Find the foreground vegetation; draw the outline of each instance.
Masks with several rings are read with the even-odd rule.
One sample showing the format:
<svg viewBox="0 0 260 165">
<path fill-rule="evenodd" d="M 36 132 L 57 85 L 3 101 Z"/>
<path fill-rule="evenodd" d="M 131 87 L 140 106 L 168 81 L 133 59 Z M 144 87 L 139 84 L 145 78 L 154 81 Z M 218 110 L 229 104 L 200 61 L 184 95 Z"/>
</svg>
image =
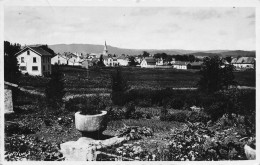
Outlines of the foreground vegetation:
<svg viewBox="0 0 260 165">
<path fill-rule="evenodd" d="M 237 102 L 223 102 L 220 100 L 212 106 L 206 106 L 209 99 L 201 97 L 196 97 L 196 91 L 177 91 L 171 90 L 168 94 L 162 91 L 157 100 L 151 100 L 145 104 L 138 97 L 131 100 L 122 106 L 114 106 L 110 97 L 103 97 L 100 103 L 109 113 L 108 120 L 110 121 L 104 134 L 112 136 L 128 132 L 130 139 L 127 144 L 115 146 L 102 150 L 102 152 L 115 154 L 119 157 L 122 156 L 130 159 L 143 160 L 241 160 L 246 159 L 243 148 L 246 143 L 254 148 L 255 128 L 255 121 L 251 120 L 255 117 L 255 90 L 232 90 L 231 92 L 236 93 Z M 79 103 L 86 100 L 86 97 L 78 97 L 65 102 L 64 106 L 59 109 L 53 109 L 46 106 L 46 98 L 24 92 L 20 92 L 15 109 L 15 114 L 5 115 L 5 160 L 63 160 L 62 153 L 59 152 L 59 145 L 64 142 L 71 140 L 76 140 L 82 135 L 75 129 L 74 120 L 75 107 Z M 136 131 L 128 131 L 131 126 L 141 130 L 146 129 L 153 131 L 149 136 L 145 136 L 144 132 Z M 204 106 L 204 110 L 194 111 L 188 107 L 193 104 Z M 118 158 L 108 156 L 100 154 L 97 160 L 114 160 Z M 238 103 L 241 108 L 239 109 L 234 108 L 229 111 L 218 111 L 228 106 L 233 106 Z M 220 118 L 214 118 L 217 111 Z M 152 92 L 146 98 L 153 97 Z M 240 96 L 246 96 L 246 100 Z M 148 91 L 143 91 L 145 95 Z M 178 103 L 182 99 L 183 103 Z M 193 97 L 194 102 L 190 101 Z"/>
<path fill-rule="evenodd" d="M 230 75 L 223 79 L 223 73 L 228 75 L 232 74 L 232 67 L 226 72 L 219 67 L 220 82 L 218 88 L 206 92 L 202 90 L 174 90 L 173 87 L 195 87 L 198 80 L 207 80 L 200 84 L 200 89 L 204 87 L 216 87 L 214 79 L 201 79 L 196 70 L 172 70 L 132 68 L 125 68 L 121 70 L 117 68 L 93 68 L 88 71 L 80 68 L 64 66 L 61 71 L 57 68 L 55 74 L 60 76 L 42 77 L 21 76 L 18 84 L 24 88 L 40 91 L 44 95 L 35 95 L 21 91 L 16 95 L 15 108 L 15 114 L 5 115 L 5 160 L 63 160 L 63 154 L 59 152 L 60 144 L 70 140 L 76 140 L 82 135 L 75 129 L 74 120 L 74 113 L 82 108 L 85 114 L 95 114 L 97 110 L 106 110 L 108 114 L 106 119 L 110 122 L 104 134 L 108 136 L 124 136 L 129 137 L 127 143 L 103 149 L 97 160 L 116 160 L 120 159 L 129 160 L 232 160 L 246 160 L 244 149 L 245 143 L 255 149 L 255 89 L 246 89 L 228 88 L 234 77 Z M 255 79 L 254 72 L 237 72 L 235 77 L 239 85 L 245 84 L 249 85 Z M 71 95 L 70 99 L 62 99 L 65 93 Z M 76 97 L 72 94 L 89 94 L 98 93 L 98 95 L 80 95 Z M 250 74 L 254 78 L 248 79 L 243 79 Z M 110 156 L 103 153 L 115 154 Z M 207 75 L 207 66 L 204 73 Z M 103 94 L 108 92 L 110 95 Z"/>
</svg>

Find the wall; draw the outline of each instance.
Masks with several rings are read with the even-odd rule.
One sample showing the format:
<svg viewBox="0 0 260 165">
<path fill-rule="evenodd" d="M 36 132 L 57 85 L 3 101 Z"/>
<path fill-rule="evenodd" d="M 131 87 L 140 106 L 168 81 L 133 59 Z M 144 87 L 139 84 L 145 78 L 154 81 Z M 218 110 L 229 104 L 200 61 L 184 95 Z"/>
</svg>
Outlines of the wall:
<svg viewBox="0 0 260 165">
<path fill-rule="evenodd" d="M 41 76 L 42 74 L 41 60 L 41 56 L 40 56 L 32 51 L 30 49 L 29 52 L 30 50 L 30 55 L 27 55 L 27 51 L 25 51 L 19 55 L 17 56 L 18 64 L 21 66 L 25 66 L 26 68 L 26 70 L 24 71 L 22 71 L 22 73 L 26 73 L 26 72 L 31 75 L 37 75 Z M 38 68 L 38 70 L 37 71 L 33 71 L 32 68 L 32 66 L 37 66 Z M 24 57 L 24 63 L 21 63 L 21 57 Z M 36 63 L 33 63 L 33 57 L 36 57 Z"/>
</svg>

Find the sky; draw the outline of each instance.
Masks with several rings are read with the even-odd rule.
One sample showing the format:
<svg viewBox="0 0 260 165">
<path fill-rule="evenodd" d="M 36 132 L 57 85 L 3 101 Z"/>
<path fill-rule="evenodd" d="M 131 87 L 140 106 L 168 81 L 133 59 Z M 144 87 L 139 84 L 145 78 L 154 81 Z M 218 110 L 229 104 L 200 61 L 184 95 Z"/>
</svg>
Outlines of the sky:
<svg viewBox="0 0 260 165">
<path fill-rule="evenodd" d="M 85 44 L 104 44 L 105 39 L 108 45 L 122 48 L 145 49 L 175 49 L 198 50 L 216 50 L 220 49 L 237 50 L 255 50 L 256 35 L 255 32 L 255 8 L 245 7 L 202 7 L 198 8 L 192 7 L 80 7 L 44 6 L 40 7 L 34 6 L 7 6 L 4 10 L 4 39 L 13 43 L 20 43 L 21 45 L 38 44 L 70 44 L 74 43 Z"/>
</svg>

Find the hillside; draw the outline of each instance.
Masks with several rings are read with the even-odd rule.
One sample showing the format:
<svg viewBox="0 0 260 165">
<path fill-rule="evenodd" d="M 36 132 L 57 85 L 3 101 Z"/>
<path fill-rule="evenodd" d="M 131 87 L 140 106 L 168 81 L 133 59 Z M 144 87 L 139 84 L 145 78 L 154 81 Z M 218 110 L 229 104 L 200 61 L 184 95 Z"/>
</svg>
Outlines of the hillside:
<svg viewBox="0 0 260 165">
<path fill-rule="evenodd" d="M 251 51 L 233 50 L 213 50 L 203 51 L 193 50 L 173 49 L 163 49 L 159 50 L 155 49 L 131 49 L 119 48 L 108 45 L 108 50 L 109 54 L 114 54 L 119 55 L 123 54 L 130 55 L 139 55 L 143 53 L 143 51 L 147 51 L 151 54 L 161 53 L 165 53 L 171 55 L 175 55 L 179 54 L 180 55 L 187 54 L 187 55 L 191 54 L 197 56 L 210 56 L 217 55 L 221 54 L 223 57 L 230 56 L 236 57 L 239 56 L 244 56 L 255 57 L 255 51 Z M 102 53 L 104 48 L 104 45 L 84 44 L 56 44 L 54 45 L 49 45 L 50 48 L 54 50 L 55 53 L 72 52 L 76 52 L 85 54 L 90 53 Z"/>
</svg>

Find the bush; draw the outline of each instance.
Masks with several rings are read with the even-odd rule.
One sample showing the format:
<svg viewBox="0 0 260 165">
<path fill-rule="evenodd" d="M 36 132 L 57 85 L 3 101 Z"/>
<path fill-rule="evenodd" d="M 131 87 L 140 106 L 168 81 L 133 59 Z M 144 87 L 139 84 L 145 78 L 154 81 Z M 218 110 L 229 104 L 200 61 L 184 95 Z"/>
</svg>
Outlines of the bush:
<svg viewBox="0 0 260 165">
<path fill-rule="evenodd" d="M 199 122 L 206 123 L 210 120 L 210 116 L 203 112 L 191 112 L 187 120 L 190 122 L 194 123 L 195 122 Z"/>
<path fill-rule="evenodd" d="M 121 105 L 121 106 L 125 104 L 126 100 L 126 98 L 125 93 L 128 88 L 127 81 L 125 77 L 124 77 L 122 73 L 121 68 L 117 68 L 115 72 L 111 74 L 112 80 L 112 101 L 114 105 Z"/>
<path fill-rule="evenodd" d="M 120 120 L 125 118 L 125 112 L 123 108 L 122 107 L 118 107 L 117 106 L 113 107 L 108 107 L 107 110 L 107 116 L 109 121 L 111 121 Z"/>
<path fill-rule="evenodd" d="M 184 100 L 180 98 L 175 98 L 177 99 L 172 99 L 170 102 L 170 107 L 174 109 L 182 109 L 183 108 L 185 104 Z"/>
<path fill-rule="evenodd" d="M 185 122 L 187 121 L 189 114 L 187 112 L 183 111 L 178 111 L 180 112 L 169 113 L 166 118 L 168 118 L 165 120 L 170 121 Z"/>
<path fill-rule="evenodd" d="M 51 79 L 48 83 L 45 91 L 46 99 L 48 106 L 52 107 L 57 108 L 61 107 L 63 103 L 63 97 L 65 94 L 64 87 L 63 76 L 59 69 L 59 67 L 58 65 L 54 65 L 52 69 Z"/>
<path fill-rule="evenodd" d="M 162 107 L 164 108 L 161 108 L 160 120 L 163 121 L 169 120 L 168 119 L 167 116 L 168 118 L 168 113 L 169 113 L 167 109 L 165 108 L 167 107 Z"/>
<path fill-rule="evenodd" d="M 135 104 L 132 102 L 130 102 L 126 107 L 125 118 L 128 119 L 133 118 L 133 116 L 136 110 L 135 109 Z"/>
<path fill-rule="evenodd" d="M 98 111 L 103 110 L 108 106 L 111 104 L 109 98 L 105 97 L 102 97 L 98 95 L 93 95 L 95 96 L 85 97 L 76 97 L 67 101 L 65 104 L 65 108 L 67 111 L 74 112 L 81 111 L 85 114 L 96 114 L 97 112 Z"/>
</svg>

